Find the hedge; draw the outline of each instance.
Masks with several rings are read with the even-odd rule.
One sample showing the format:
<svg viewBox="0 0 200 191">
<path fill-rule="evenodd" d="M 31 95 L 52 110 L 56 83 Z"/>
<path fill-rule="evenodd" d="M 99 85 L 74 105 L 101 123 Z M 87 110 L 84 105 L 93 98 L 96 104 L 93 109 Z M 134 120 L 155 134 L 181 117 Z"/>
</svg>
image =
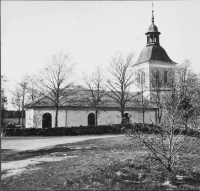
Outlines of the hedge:
<svg viewBox="0 0 200 191">
<path fill-rule="evenodd" d="M 135 124 L 128 124 L 124 125 L 120 124 L 110 125 L 90 126 L 70 127 L 49 128 L 28 128 L 24 129 L 20 128 L 16 128 L 14 125 L 10 126 L 6 126 L 8 127 L 3 130 L 3 136 L 67 136 L 86 135 L 90 135 L 111 134 L 118 134 L 125 133 L 128 131 L 133 132 L 131 133 L 138 132 L 147 133 L 152 134 L 152 133 L 156 134 L 161 132 L 161 128 L 160 127 L 153 124 L 151 124 L 133 123 Z M 200 138 L 200 132 L 193 130 L 188 130 L 190 131 L 185 130 L 181 131 L 180 129 L 176 129 L 174 133 L 177 134 L 181 133 L 182 134 L 187 134 L 190 136 L 199 136 Z"/>
<path fill-rule="evenodd" d="M 121 132 L 121 127 L 112 125 L 113 126 L 109 125 L 105 126 L 104 125 L 100 126 L 87 126 L 73 127 L 67 128 L 69 127 L 50 128 L 29 128 L 25 129 L 13 128 L 5 128 L 3 131 L 3 135 L 6 136 L 67 136 L 86 135 L 90 135 L 109 134 L 120 134 Z"/>
</svg>

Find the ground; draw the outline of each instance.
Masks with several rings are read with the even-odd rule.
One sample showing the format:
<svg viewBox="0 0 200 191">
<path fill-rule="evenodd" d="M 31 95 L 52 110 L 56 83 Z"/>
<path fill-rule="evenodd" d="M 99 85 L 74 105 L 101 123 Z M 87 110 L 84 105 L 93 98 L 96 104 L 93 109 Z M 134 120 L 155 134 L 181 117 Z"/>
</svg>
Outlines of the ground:
<svg viewBox="0 0 200 191">
<path fill-rule="evenodd" d="M 5 150 L 5 149 L 10 150 L 19 150 L 17 151 L 39 149 L 46 147 L 52 146 L 60 144 L 70 143 L 87 140 L 92 139 L 103 138 L 107 138 L 112 137 L 117 135 L 109 135 L 97 136 L 91 135 L 93 136 L 86 135 L 88 136 L 70 136 L 52 137 L 2 137 L 1 140 L 1 148 Z M 118 135 L 116 136 L 120 136 L 122 135 Z"/>
<path fill-rule="evenodd" d="M 125 189 L 130 190 L 188 190 L 200 190 L 200 158 L 199 153 L 200 149 L 198 148 L 190 155 L 185 156 L 187 148 L 184 148 L 177 154 L 183 158 L 175 165 L 178 170 L 179 176 L 173 179 L 173 185 L 169 184 L 166 179 L 167 173 L 159 163 L 155 161 L 148 161 L 147 158 L 148 151 L 143 145 L 139 148 L 135 148 L 135 141 L 123 135 L 124 136 L 111 137 L 103 139 L 96 139 L 58 145 L 35 150 L 8 151 L 3 150 L 2 155 L 2 168 L 2 190 L 67 190 L 121 190 Z M 21 171 L 12 174 L 6 164 L 18 166 Z M 191 138 L 187 145 L 192 145 L 194 138 Z"/>
<path fill-rule="evenodd" d="M 52 148 L 56 145 L 57 145 L 76 142 L 93 139 L 102 138 L 109 138 L 115 136 L 113 137 L 117 137 L 122 135 L 109 135 L 97 136 L 91 135 L 93 136 L 75 136 L 53 137 L 3 137 L 1 143 L 2 152 L 3 156 L 7 156 L 16 154 L 23 151 L 34 152 L 38 152 L 37 151 L 42 149 L 46 150 L 50 150 Z M 4 160 L 2 160 L 2 171 L 7 171 L 5 172 L 7 173 L 2 175 L 2 179 L 19 174 L 26 170 L 27 165 L 32 165 L 43 162 L 52 161 L 59 161 L 64 159 L 63 157 L 61 158 L 53 158 L 48 156 L 48 157 L 44 156 L 46 157 L 39 157 L 27 159 L 23 160 L 9 161 L 4 162 Z"/>
</svg>

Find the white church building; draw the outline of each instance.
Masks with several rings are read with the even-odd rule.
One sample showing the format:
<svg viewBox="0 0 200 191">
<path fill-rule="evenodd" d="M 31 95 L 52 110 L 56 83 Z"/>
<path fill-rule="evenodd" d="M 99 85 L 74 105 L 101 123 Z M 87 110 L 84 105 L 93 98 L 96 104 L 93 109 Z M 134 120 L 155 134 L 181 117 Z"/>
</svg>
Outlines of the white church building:
<svg viewBox="0 0 200 191">
<path fill-rule="evenodd" d="M 160 32 L 159 32 L 157 27 L 154 23 L 154 17 L 152 11 L 152 22 L 146 33 L 147 38 L 147 42 L 146 47 L 142 51 L 137 61 L 133 66 L 133 70 L 136 71 L 137 79 L 138 79 L 137 83 L 141 83 L 142 80 L 149 92 L 153 91 L 156 85 L 155 79 L 160 79 L 161 86 L 163 90 L 169 90 L 169 83 L 173 75 L 174 68 L 176 63 L 171 60 L 164 49 L 160 46 L 159 39 Z M 95 117 L 95 110 L 86 103 L 81 102 L 77 101 L 71 101 L 67 103 L 59 109 L 58 116 L 58 127 L 64 127 L 81 126 L 94 125 Z M 46 105 L 42 104 L 42 99 L 46 99 L 45 96 L 30 104 L 26 107 L 26 128 L 36 127 L 39 128 L 54 127 L 56 110 L 54 106 L 50 104 Z M 120 109 L 116 102 L 110 98 L 109 98 L 104 110 L 99 113 L 98 118 L 98 125 L 118 124 L 121 123 L 121 117 Z M 125 112 L 125 116 L 129 116 L 129 120 L 132 122 L 142 122 L 143 118 L 142 113 L 138 111 L 137 105 L 133 102 L 126 103 Z M 157 123 L 157 109 L 155 105 L 151 104 L 145 111 L 145 123 Z M 89 96 L 90 92 L 89 91 L 79 90 L 76 97 Z"/>
</svg>

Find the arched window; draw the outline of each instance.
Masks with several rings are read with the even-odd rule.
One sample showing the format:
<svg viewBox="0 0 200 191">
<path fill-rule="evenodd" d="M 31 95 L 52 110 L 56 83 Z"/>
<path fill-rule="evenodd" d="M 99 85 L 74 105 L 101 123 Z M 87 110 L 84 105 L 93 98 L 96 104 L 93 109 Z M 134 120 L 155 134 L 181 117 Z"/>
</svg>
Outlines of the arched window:
<svg viewBox="0 0 200 191">
<path fill-rule="evenodd" d="M 138 83 L 140 83 L 140 74 L 138 72 L 137 79 Z"/>
<path fill-rule="evenodd" d="M 155 40 L 155 36 L 153 34 L 152 38 L 152 42 L 156 41 Z"/>
<path fill-rule="evenodd" d="M 141 77 L 141 84 L 145 84 L 145 74 L 146 73 L 142 72 Z"/>
<path fill-rule="evenodd" d="M 130 117 L 128 113 L 124 113 L 123 118 L 124 116 L 124 123 L 129 123 L 130 121 Z"/>
<path fill-rule="evenodd" d="M 43 113 L 42 122 L 42 128 L 51 128 L 52 126 L 52 117 L 50 113 L 45 113 L 44 115 Z"/>
<path fill-rule="evenodd" d="M 156 74 L 156 80 L 159 80 L 159 71 L 157 69 Z"/>
<path fill-rule="evenodd" d="M 164 83 L 167 83 L 167 71 L 164 71 Z"/>
<path fill-rule="evenodd" d="M 149 36 L 147 36 L 147 43 L 149 43 Z"/>
<path fill-rule="evenodd" d="M 150 38 L 150 42 L 153 42 L 153 36 L 151 34 Z"/>
<path fill-rule="evenodd" d="M 156 74 L 156 87 L 160 86 L 159 85 L 159 71 L 157 69 Z"/>
<path fill-rule="evenodd" d="M 88 116 L 88 126 L 96 125 L 95 124 L 95 114 L 94 113 L 90 113 Z"/>
</svg>

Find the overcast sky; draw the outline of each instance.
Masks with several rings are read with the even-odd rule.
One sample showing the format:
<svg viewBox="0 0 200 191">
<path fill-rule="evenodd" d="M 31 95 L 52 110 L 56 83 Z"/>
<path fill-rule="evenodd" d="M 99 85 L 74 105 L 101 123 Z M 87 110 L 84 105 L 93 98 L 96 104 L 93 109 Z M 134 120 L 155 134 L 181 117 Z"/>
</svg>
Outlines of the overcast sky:
<svg viewBox="0 0 200 191">
<path fill-rule="evenodd" d="M 135 61 L 137 60 L 140 53 L 146 45 L 146 32 L 151 23 L 151 16 L 152 12 L 151 1 L 89 1 L 78 2 L 78 1 L 1 1 L 1 72 L 9 80 L 7 83 L 7 89 L 12 90 L 16 83 L 26 74 L 36 73 L 46 65 L 46 59 L 50 57 L 58 51 L 62 50 L 63 52 L 70 53 L 76 65 L 76 74 L 78 80 L 80 80 L 84 71 L 87 74 L 93 71 L 96 66 L 101 64 L 103 68 L 108 67 L 112 56 L 117 51 L 121 51 L 126 54 L 130 52 L 135 52 Z M 154 1 L 154 10 L 155 24 L 161 33 L 160 38 L 160 44 L 166 51 L 169 57 L 176 63 L 181 63 L 185 59 L 190 59 L 193 68 L 200 73 L 200 1 Z M 8 93 L 8 102 L 10 102 L 11 97 Z M 13 109 L 10 103 L 8 109 Z"/>
</svg>

